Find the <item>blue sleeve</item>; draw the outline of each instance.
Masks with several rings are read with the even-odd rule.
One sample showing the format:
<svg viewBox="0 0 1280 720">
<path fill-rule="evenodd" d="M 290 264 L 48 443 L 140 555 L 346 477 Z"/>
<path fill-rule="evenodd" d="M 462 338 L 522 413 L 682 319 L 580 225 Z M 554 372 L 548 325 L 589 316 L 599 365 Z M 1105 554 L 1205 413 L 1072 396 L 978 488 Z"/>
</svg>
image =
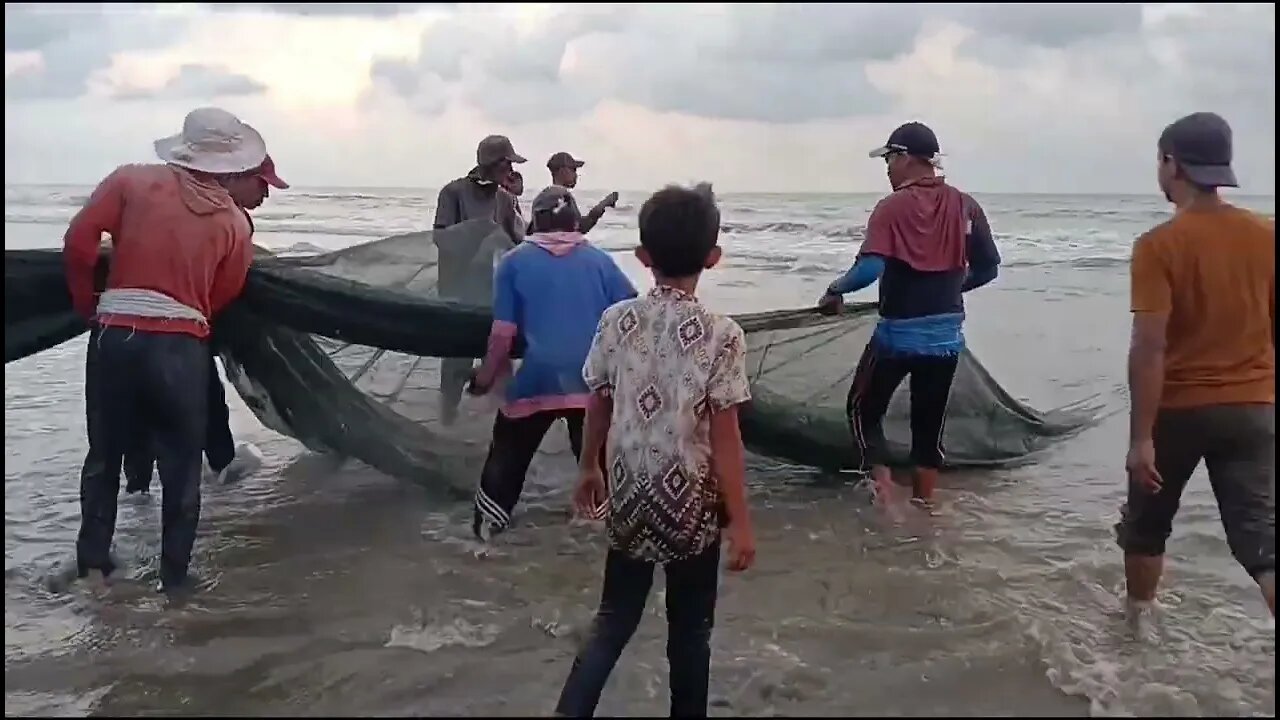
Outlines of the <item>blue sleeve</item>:
<svg viewBox="0 0 1280 720">
<path fill-rule="evenodd" d="M 855 262 L 846 273 L 829 286 L 828 293 L 842 295 L 855 292 L 869 286 L 875 282 L 883 275 L 885 262 L 883 258 L 877 255 L 864 254 L 859 256 Z"/>
<path fill-rule="evenodd" d="M 603 261 L 607 263 L 606 276 L 606 288 L 610 304 L 613 304 L 636 297 L 638 293 L 631 281 L 611 257 L 604 253 Z"/>
<path fill-rule="evenodd" d="M 987 284 L 996 278 L 1001 260 L 989 223 L 981 207 L 970 198 L 971 208 L 971 227 L 966 239 L 966 249 L 969 271 L 962 288 L 964 293 Z"/>
<path fill-rule="evenodd" d="M 495 279 L 493 301 L 493 320 L 518 325 L 520 316 L 520 301 L 515 282 L 515 253 L 506 256 L 499 261 L 495 274 Z"/>
</svg>

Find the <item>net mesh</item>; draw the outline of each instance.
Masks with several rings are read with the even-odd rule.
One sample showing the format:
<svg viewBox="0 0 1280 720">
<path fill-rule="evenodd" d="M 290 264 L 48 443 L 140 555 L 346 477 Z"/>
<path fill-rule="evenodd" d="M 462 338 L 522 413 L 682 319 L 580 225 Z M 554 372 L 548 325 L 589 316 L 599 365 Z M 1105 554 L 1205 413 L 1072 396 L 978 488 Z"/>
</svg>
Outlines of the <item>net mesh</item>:
<svg viewBox="0 0 1280 720">
<path fill-rule="evenodd" d="M 496 224 L 478 219 L 441 231 L 411 232 L 321 255 L 259 258 L 242 297 L 215 322 L 215 344 L 232 384 L 264 425 L 297 439 L 316 452 L 356 458 L 388 474 L 462 495 L 471 493 L 487 448 L 496 400 L 463 397 L 449 423 L 444 420 L 460 393 L 458 379 L 484 351 L 490 324 L 489 312 L 494 263 L 509 244 Z M 742 415 L 743 439 L 755 453 L 826 470 L 850 469 L 860 466 L 847 421 L 846 400 L 854 369 L 876 323 L 874 305 L 858 305 L 837 316 L 822 316 L 808 309 L 735 316 L 746 332 L 753 399 Z M 1038 412 L 1007 394 L 970 352 L 961 357 L 948 408 L 943 441 L 949 466 L 996 466 L 1026 461 L 1058 439 L 1089 425 L 1096 413 L 1083 405 L 1046 412 Z M 6 251 L 6 362 L 61 342 L 84 329 L 71 313 L 57 251 Z M 905 462 L 909 448 L 909 383 L 904 382 L 891 403 L 885 426 L 892 456 Z M 567 439 L 553 432 L 534 466 L 567 456 Z"/>
</svg>

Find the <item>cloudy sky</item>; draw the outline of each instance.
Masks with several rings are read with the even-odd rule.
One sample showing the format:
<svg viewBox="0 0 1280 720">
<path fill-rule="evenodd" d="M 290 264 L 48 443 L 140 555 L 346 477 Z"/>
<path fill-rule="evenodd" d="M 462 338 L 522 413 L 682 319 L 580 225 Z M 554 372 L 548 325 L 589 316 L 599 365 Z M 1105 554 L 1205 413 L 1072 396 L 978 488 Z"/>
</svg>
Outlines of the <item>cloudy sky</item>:
<svg viewBox="0 0 1280 720">
<path fill-rule="evenodd" d="M 265 4 L 223 3 L 172 5 L 5 5 L 5 181 L 93 183 L 118 163 L 149 160 L 151 139 L 176 132 L 186 111 L 201 104 L 224 106 L 261 130 L 283 175 L 296 185 L 435 187 L 469 169 L 479 137 L 491 132 L 508 134 L 530 161 L 524 171 L 530 185 L 546 181 L 545 158 L 563 148 L 585 159 L 584 187 L 644 190 L 668 181 L 712 180 L 719 189 L 745 191 L 883 191 L 883 164 L 865 157 L 901 121 L 920 119 L 937 130 L 955 183 L 985 192 L 1153 192 L 1154 141 L 1163 125 L 1190 111 L 1216 110 L 1234 124 L 1238 173 L 1247 191 L 1271 195 L 1275 184 L 1275 5 L 1116 4 L 680 5 Z"/>
</svg>

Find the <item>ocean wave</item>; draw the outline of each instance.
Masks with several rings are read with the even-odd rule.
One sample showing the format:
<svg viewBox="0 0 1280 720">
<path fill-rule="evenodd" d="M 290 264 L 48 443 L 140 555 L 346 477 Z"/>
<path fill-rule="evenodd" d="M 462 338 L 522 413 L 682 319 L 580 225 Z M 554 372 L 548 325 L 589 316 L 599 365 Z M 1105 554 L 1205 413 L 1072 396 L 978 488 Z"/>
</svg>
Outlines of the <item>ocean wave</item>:
<svg viewBox="0 0 1280 720">
<path fill-rule="evenodd" d="M 252 213 L 255 223 L 294 220 L 305 217 L 305 213 L 299 212 L 283 212 L 267 210 L 256 210 Z"/>
<path fill-rule="evenodd" d="M 1008 214 L 1022 218 L 1041 219 L 1057 219 L 1061 218 L 1082 219 L 1102 219 L 1108 221 L 1124 220 L 1141 221 L 1164 220 L 1172 215 L 1168 209 L 1146 208 L 1095 208 L 1061 207 L 1059 208 L 1029 208 L 1014 210 Z"/>
<path fill-rule="evenodd" d="M 725 222 L 721 224 L 721 232 L 728 234 L 773 233 L 785 234 L 806 232 L 810 230 L 810 226 L 804 223 L 778 221 L 780 222 L 756 223 L 745 223 Z"/>
<path fill-rule="evenodd" d="M 724 222 L 721 226 L 721 232 L 728 235 L 772 234 L 793 235 L 810 235 L 821 238 L 840 240 L 863 240 L 865 236 L 865 226 L 860 224 L 842 224 L 826 227 L 812 225 L 800 222 L 780 221 L 758 223 Z"/>
<path fill-rule="evenodd" d="M 276 255 L 317 255 L 329 252 L 329 250 L 317 245 L 303 241 L 304 242 L 298 242 L 275 251 Z"/>
<path fill-rule="evenodd" d="M 307 223 L 287 222 L 260 222 L 255 216 L 255 229 L 259 232 L 361 237 L 381 238 L 425 228 L 418 227 L 379 225 L 360 226 L 350 225 L 339 225 L 316 222 Z"/>
<path fill-rule="evenodd" d="M 855 226 L 847 226 L 828 230 L 823 233 L 824 237 L 835 239 L 851 239 L 860 242 L 865 240 L 865 225 L 857 225 Z"/>
<path fill-rule="evenodd" d="M 1120 611 L 1123 581 L 1113 559 L 1095 549 L 1059 566 L 1038 581 L 1057 593 L 1030 592 L 1021 598 L 1015 614 L 1045 667 L 1045 677 L 1062 692 L 1088 699 L 1093 717 L 1246 716 L 1264 708 L 1266 716 L 1274 714 L 1274 664 L 1255 660 L 1274 656 L 1274 620 L 1259 620 L 1217 597 L 1186 593 L 1169 607 L 1157 607 L 1155 638 L 1149 641 L 1134 639 Z"/>
<path fill-rule="evenodd" d="M 1052 266 L 1060 267 L 1065 266 L 1081 269 L 1102 269 L 1129 265 L 1129 257 L 1097 256 L 1085 256 L 1072 258 L 1048 258 L 1041 260 L 1022 260 L 1006 261 L 1002 263 L 1005 268 L 1022 268 Z"/>
<path fill-rule="evenodd" d="M 6 212 L 10 206 L 17 206 L 31 208 L 51 207 L 60 208 L 78 208 L 84 205 L 89 196 L 89 192 L 52 192 L 45 190 L 36 191 L 17 188 L 6 188 L 5 197 Z"/>
<path fill-rule="evenodd" d="M 401 195 L 389 194 L 338 193 L 322 192 L 291 192 L 289 197 L 300 199 L 323 200 L 334 200 L 345 201 L 349 200 L 364 201 L 374 200 L 379 201 L 389 201 L 402 202 L 408 200 L 415 200 L 420 198 L 421 194 L 407 194 Z"/>
<path fill-rule="evenodd" d="M 6 212 L 5 219 L 6 224 L 54 225 L 66 225 L 70 219 L 73 213 L 65 212 L 55 215 L 40 215 L 24 213 L 10 213 Z"/>
<path fill-rule="evenodd" d="M 258 214 L 254 213 L 255 230 L 264 233 L 280 233 L 377 238 L 418 230 L 424 228 L 398 224 L 379 224 L 372 220 L 369 225 L 349 225 L 335 224 L 323 219 L 307 222 L 293 222 L 289 220 L 304 217 L 305 213 L 282 213 L 277 216 L 280 220 L 273 219 L 270 214 Z M 70 219 L 69 215 L 38 215 L 19 213 L 6 213 L 5 220 L 6 224 L 19 224 L 65 226 Z"/>
</svg>

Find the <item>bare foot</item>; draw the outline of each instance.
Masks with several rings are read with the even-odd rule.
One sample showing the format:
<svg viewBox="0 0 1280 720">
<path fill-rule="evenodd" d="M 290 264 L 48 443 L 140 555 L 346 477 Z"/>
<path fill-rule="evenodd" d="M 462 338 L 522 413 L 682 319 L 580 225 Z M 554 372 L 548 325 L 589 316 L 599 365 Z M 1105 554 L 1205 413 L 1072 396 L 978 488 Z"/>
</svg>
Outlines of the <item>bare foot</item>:
<svg viewBox="0 0 1280 720">
<path fill-rule="evenodd" d="M 912 497 L 910 501 L 911 505 L 921 510 L 931 517 L 937 517 L 941 514 L 934 500 L 917 497 Z"/>
<path fill-rule="evenodd" d="M 898 489 L 894 482 L 890 468 L 882 466 L 876 466 L 871 469 L 873 501 L 876 508 L 886 517 L 896 525 L 902 524 L 903 518 Z"/>
<path fill-rule="evenodd" d="M 1151 644 L 1158 641 L 1158 605 L 1153 601 L 1141 601 L 1126 597 L 1125 604 L 1125 619 L 1130 631 L 1135 639 L 1142 643 Z"/>
</svg>

